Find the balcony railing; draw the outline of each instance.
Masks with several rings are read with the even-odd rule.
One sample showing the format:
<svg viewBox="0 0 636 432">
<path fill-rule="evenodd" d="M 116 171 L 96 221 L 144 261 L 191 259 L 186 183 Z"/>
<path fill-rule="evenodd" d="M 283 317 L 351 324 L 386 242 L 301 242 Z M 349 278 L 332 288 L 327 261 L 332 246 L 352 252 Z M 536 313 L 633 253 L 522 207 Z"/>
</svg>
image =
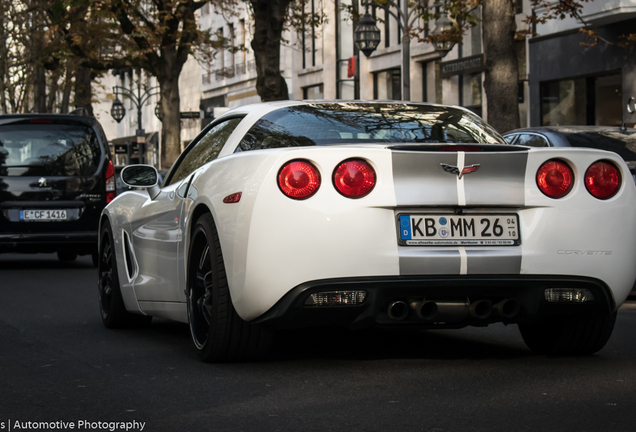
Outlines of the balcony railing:
<svg viewBox="0 0 636 432">
<path fill-rule="evenodd" d="M 245 63 L 239 63 L 234 66 L 230 66 L 214 70 L 214 75 L 217 82 L 226 78 L 232 78 L 236 76 L 245 74 L 246 73 L 256 71 L 255 60 L 251 60 Z M 203 75 L 203 84 L 209 84 L 211 79 L 211 75 L 207 75 L 209 81 L 206 81 L 206 75 Z"/>
</svg>

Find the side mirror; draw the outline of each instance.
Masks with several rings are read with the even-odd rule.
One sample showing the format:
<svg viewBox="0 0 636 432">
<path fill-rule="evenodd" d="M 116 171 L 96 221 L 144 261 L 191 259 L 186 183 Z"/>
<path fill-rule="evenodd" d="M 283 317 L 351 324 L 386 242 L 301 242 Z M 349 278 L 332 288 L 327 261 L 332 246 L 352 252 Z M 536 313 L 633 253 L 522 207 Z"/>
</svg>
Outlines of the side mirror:
<svg viewBox="0 0 636 432">
<path fill-rule="evenodd" d="M 140 188 L 147 188 L 151 199 L 153 199 L 159 194 L 160 190 L 158 183 L 159 176 L 157 171 L 153 166 L 147 165 L 131 165 L 123 168 L 120 175 L 123 182 L 128 186 Z"/>
</svg>

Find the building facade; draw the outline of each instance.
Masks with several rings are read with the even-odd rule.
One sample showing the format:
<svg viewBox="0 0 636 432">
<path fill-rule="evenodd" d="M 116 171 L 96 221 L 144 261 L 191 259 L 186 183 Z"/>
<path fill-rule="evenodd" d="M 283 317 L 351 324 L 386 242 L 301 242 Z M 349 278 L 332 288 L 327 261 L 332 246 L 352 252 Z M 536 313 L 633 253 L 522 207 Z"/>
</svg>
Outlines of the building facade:
<svg viewBox="0 0 636 432">
<path fill-rule="evenodd" d="M 623 36 L 636 31 L 636 0 L 605 0 L 585 3 L 581 16 L 584 21 L 597 27 L 601 40 L 594 46 L 581 46 L 590 43 L 578 30 L 582 24 L 572 19 L 560 21 L 553 20 L 536 28 L 539 36 L 529 40 L 529 64 L 531 108 L 530 121 L 532 125 L 555 125 L 559 124 L 586 125 L 605 125 L 620 126 L 623 122 L 633 128 L 636 117 L 629 113 L 627 106 L 631 97 L 636 97 L 636 50 L 635 46 L 623 47 L 619 46 Z"/>
<path fill-rule="evenodd" d="M 557 124 L 633 125 L 636 120 L 628 111 L 627 104 L 636 93 L 636 53 L 634 47 L 622 48 L 616 44 L 622 35 L 629 33 L 636 23 L 636 0 L 598 0 L 584 4 L 582 16 L 585 21 L 597 26 L 604 41 L 592 47 L 581 47 L 586 38 L 577 30 L 583 24 L 572 19 L 550 21 L 536 27 L 537 36 L 527 38 L 517 44 L 519 71 L 519 107 L 521 127 Z M 319 100 L 402 100 L 403 31 L 394 15 L 404 0 L 392 0 L 391 13 L 381 8 L 370 8 L 368 12 L 376 18 L 381 37 L 379 46 L 367 59 L 354 45 L 354 27 L 351 12 L 363 14 L 359 0 L 309 0 L 304 11 L 309 21 L 312 15 L 323 13 L 326 18 L 324 25 L 286 31 L 281 48 L 280 70 L 287 83 L 290 99 Z M 253 25 L 248 9 L 241 10 L 228 19 L 218 14 L 207 4 L 198 11 L 200 28 L 219 38 L 223 38 L 237 49 L 220 49 L 211 60 L 190 57 L 180 77 L 181 111 L 186 113 L 182 121 L 182 148 L 212 119 L 230 108 L 260 101 L 256 88 L 256 67 L 250 44 L 253 36 Z M 464 106 L 489 121 L 483 87 L 485 62 L 482 41 L 482 26 L 488 23 L 480 23 L 465 34 L 463 43 L 457 45 L 442 59 L 431 44 L 411 39 L 409 54 L 410 101 Z M 135 86 L 137 77 L 133 74 L 102 77 L 101 87 L 105 89 L 95 111 L 113 143 L 132 144 L 138 124 L 133 103 L 122 99 L 129 114 L 119 125 L 110 116 L 114 85 Z M 158 97 L 143 107 L 143 125 L 149 140 L 155 139 L 157 144 L 146 146 L 145 162 L 155 164 L 159 160 L 161 124 L 153 113 Z M 517 28 L 524 28 L 523 18 L 532 13 L 529 0 L 522 0 L 517 7 Z M 119 163 L 139 162 L 128 148 L 127 159 L 120 157 Z M 156 80 L 141 75 L 144 85 L 149 88 L 156 84 Z M 414 24 L 421 29 L 434 28 L 435 22 Z M 474 11 L 479 19 L 480 9 Z"/>
</svg>

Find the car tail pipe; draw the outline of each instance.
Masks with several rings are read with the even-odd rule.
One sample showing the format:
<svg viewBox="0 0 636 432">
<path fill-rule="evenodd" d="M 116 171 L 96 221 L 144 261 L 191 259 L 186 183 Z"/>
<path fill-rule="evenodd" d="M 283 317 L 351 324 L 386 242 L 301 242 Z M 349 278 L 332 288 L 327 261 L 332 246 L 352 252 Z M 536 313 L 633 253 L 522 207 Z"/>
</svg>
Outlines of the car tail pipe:
<svg viewBox="0 0 636 432">
<path fill-rule="evenodd" d="M 470 315 L 474 318 L 481 320 L 485 320 L 485 319 L 489 318 L 493 310 L 492 302 L 489 300 L 478 300 L 471 303 L 469 309 Z"/>
<path fill-rule="evenodd" d="M 387 314 L 391 320 L 401 321 L 405 320 L 409 315 L 410 310 L 414 311 L 419 319 L 432 322 L 441 322 L 454 323 L 468 321 L 470 318 L 478 320 L 488 320 L 495 312 L 500 318 L 509 319 L 516 317 L 520 311 L 520 305 L 518 301 L 514 299 L 505 299 L 500 301 L 493 305 L 492 301 L 487 299 L 483 299 L 472 302 L 467 298 L 463 299 L 431 300 L 426 299 L 410 301 L 408 304 L 403 301 L 394 301 L 387 306 Z"/>
<path fill-rule="evenodd" d="M 410 303 L 410 307 L 414 310 L 419 318 L 427 321 L 444 322 L 459 322 L 467 319 L 469 315 L 469 306 L 468 299 L 462 300 L 427 300 L 425 299 L 421 301 L 414 301 Z"/>
<path fill-rule="evenodd" d="M 409 312 L 409 307 L 405 302 L 401 301 L 394 301 L 388 305 L 387 314 L 391 320 L 402 321 L 408 316 Z"/>
<path fill-rule="evenodd" d="M 498 302 L 493 308 L 501 318 L 505 318 L 508 319 L 516 317 L 520 311 L 520 305 L 518 301 L 514 299 L 505 299 Z"/>
</svg>

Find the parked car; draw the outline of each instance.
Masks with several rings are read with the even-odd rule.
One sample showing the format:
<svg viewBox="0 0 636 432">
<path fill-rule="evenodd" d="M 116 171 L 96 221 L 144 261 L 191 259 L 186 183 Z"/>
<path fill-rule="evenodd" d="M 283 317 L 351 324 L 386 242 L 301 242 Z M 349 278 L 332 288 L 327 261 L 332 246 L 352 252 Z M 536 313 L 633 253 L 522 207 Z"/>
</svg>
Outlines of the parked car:
<svg viewBox="0 0 636 432">
<path fill-rule="evenodd" d="M 216 118 L 186 147 L 159 186 L 154 167 L 131 165 L 122 170 L 122 180 L 130 186 L 147 188 L 123 193 L 104 209 L 100 224 L 99 303 L 106 328 L 149 323 L 153 316 L 189 323 L 193 346 L 204 361 L 240 361 L 265 356 L 275 329 L 311 325 L 437 329 L 496 323 L 517 324 L 527 345 L 537 353 L 586 354 L 601 350 L 611 335 L 618 310 L 636 279 L 636 243 L 630 241 L 636 234 L 636 186 L 623 180 L 630 171 L 617 153 L 579 148 L 547 149 L 509 145 L 497 132 L 467 109 L 436 105 L 394 102 L 319 102 L 285 101 L 238 107 Z"/>
<path fill-rule="evenodd" d="M 0 115 L 0 253 L 13 252 L 25 253 L 56 252 L 61 261 L 72 261 L 79 255 L 91 254 L 97 264 L 98 226 L 102 209 L 116 197 L 114 172 L 105 135 L 98 121 L 92 117 L 75 115 L 35 114 Z"/>
<path fill-rule="evenodd" d="M 636 129 L 605 126 L 544 126 L 540 127 L 525 128 L 509 131 L 503 135 L 506 140 L 512 144 L 536 147 L 564 147 L 593 148 L 611 151 L 617 153 L 625 160 L 636 183 Z"/>
</svg>

